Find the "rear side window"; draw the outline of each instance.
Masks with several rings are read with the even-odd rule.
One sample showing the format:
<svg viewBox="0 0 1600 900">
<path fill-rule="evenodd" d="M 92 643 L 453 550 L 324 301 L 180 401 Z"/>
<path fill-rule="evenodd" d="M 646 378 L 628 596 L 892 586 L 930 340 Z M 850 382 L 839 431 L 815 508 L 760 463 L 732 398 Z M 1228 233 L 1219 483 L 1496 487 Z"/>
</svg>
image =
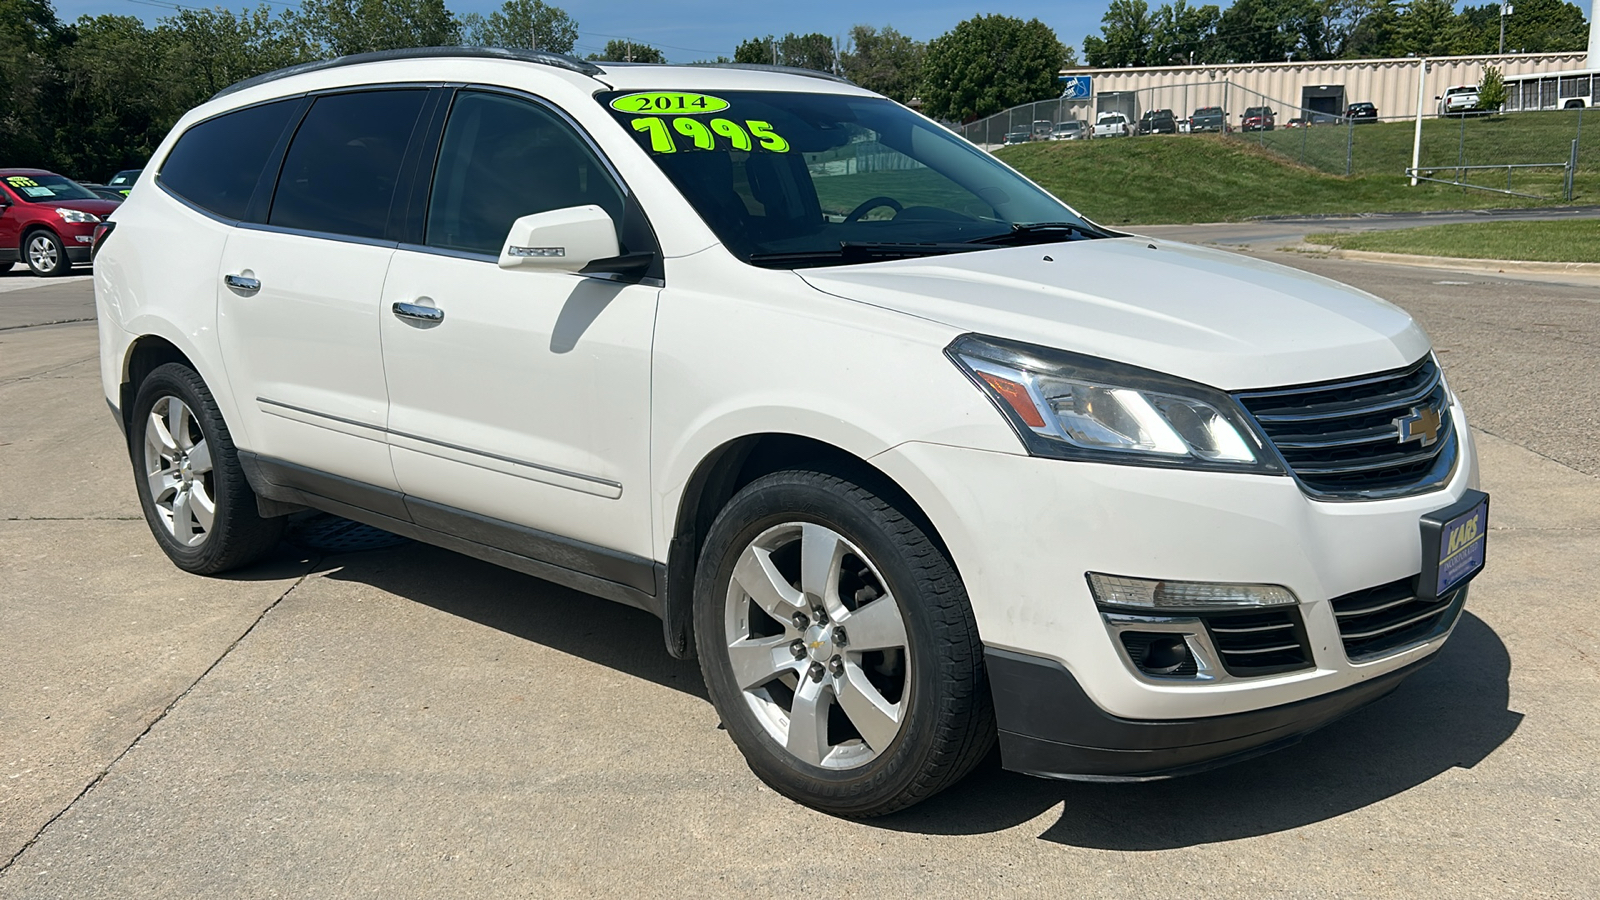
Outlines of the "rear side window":
<svg viewBox="0 0 1600 900">
<path fill-rule="evenodd" d="M 301 101 L 292 99 L 256 106 L 221 115 L 193 126 L 180 137 L 162 165 L 159 178 L 164 186 L 195 205 L 229 219 L 242 219 L 267 160 Z"/>
<path fill-rule="evenodd" d="M 623 193 L 589 147 L 570 126 L 542 107 L 526 101 L 491 93 L 463 92 L 456 98 L 443 138 L 427 217 L 426 244 L 436 247 L 499 254 L 513 221 L 523 216 L 575 206 L 599 205 L 618 223 L 623 222 Z"/>
<path fill-rule="evenodd" d="M 285 155 L 268 221 L 272 225 L 305 230 L 371 238 L 383 237 L 399 177 L 402 159 L 428 91 L 424 90 L 391 90 L 318 97 L 301 124 Z"/>
</svg>

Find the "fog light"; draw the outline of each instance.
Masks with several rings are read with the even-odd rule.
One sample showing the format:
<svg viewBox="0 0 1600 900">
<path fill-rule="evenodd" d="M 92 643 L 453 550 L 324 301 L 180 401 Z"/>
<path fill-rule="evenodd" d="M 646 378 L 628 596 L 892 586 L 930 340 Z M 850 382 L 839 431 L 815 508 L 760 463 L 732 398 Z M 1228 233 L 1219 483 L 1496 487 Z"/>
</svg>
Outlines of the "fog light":
<svg viewBox="0 0 1600 900">
<path fill-rule="evenodd" d="M 1122 631 L 1120 638 L 1129 659 L 1140 672 L 1146 675 L 1165 678 L 1195 678 L 1198 673 L 1198 662 L 1192 652 L 1184 634 L 1168 632 Z"/>
<path fill-rule="evenodd" d="M 1181 610 L 1185 611 L 1216 610 L 1293 605 L 1298 602 L 1294 594 L 1285 587 L 1274 585 L 1169 581 L 1138 579 L 1087 572 L 1088 583 L 1098 604 L 1105 606 L 1149 610 Z"/>
</svg>

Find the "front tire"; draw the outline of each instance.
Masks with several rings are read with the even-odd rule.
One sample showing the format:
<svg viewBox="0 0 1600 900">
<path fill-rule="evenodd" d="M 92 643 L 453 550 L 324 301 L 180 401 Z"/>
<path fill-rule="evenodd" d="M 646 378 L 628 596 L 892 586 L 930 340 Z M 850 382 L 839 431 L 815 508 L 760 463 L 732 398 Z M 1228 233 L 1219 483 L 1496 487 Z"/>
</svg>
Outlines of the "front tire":
<svg viewBox="0 0 1600 900">
<path fill-rule="evenodd" d="M 713 522 L 701 556 L 695 590 L 695 629 L 703 675 L 723 723 L 755 774 L 779 793 L 824 812 L 853 818 L 883 815 L 918 803 L 960 780 L 986 755 L 994 740 L 992 703 L 975 622 L 959 574 L 907 505 L 853 478 L 799 469 L 763 476 L 739 491 Z"/>
<path fill-rule="evenodd" d="M 230 433 L 207 386 L 197 373 L 182 364 L 170 363 L 158 367 L 139 385 L 128 436 L 138 493 L 147 523 L 161 548 L 176 566 L 191 573 L 209 575 L 248 565 L 273 550 L 281 537 L 284 519 L 260 517 L 255 496 L 242 471 Z"/>
<path fill-rule="evenodd" d="M 51 277 L 65 273 L 70 267 L 65 247 L 59 237 L 49 230 L 39 229 L 29 234 L 23 242 L 23 255 L 31 271 L 36 275 L 42 277 Z"/>
</svg>

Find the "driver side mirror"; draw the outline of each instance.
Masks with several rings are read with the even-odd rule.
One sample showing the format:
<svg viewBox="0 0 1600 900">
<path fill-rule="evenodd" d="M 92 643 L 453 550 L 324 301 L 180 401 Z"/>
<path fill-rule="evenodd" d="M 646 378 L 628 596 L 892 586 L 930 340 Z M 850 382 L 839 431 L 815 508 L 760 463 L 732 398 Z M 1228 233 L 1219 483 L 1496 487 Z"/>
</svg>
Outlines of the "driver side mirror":
<svg viewBox="0 0 1600 900">
<path fill-rule="evenodd" d="M 500 268 L 523 267 L 551 271 L 578 272 L 594 261 L 617 257 L 620 251 L 615 224 L 609 215 L 597 204 L 554 210 L 521 217 L 512 224 L 498 261 Z"/>
</svg>

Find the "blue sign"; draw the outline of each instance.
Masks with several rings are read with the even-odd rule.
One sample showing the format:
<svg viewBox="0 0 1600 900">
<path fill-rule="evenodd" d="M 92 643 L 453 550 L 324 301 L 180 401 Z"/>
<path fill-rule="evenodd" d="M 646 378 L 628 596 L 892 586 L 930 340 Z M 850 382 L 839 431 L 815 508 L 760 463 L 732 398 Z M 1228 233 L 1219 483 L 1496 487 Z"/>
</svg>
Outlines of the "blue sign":
<svg viewBox="0 0 1600 900">
<path fill-rule="evenodd" d="M 1061 98 L 1071 100 L 1088 100 L 1092 95 L 1092 76 L 1080 75 L 1076 76 L 1057 76 L 1063 84 L 1064 88 Z"/>
</svg>

